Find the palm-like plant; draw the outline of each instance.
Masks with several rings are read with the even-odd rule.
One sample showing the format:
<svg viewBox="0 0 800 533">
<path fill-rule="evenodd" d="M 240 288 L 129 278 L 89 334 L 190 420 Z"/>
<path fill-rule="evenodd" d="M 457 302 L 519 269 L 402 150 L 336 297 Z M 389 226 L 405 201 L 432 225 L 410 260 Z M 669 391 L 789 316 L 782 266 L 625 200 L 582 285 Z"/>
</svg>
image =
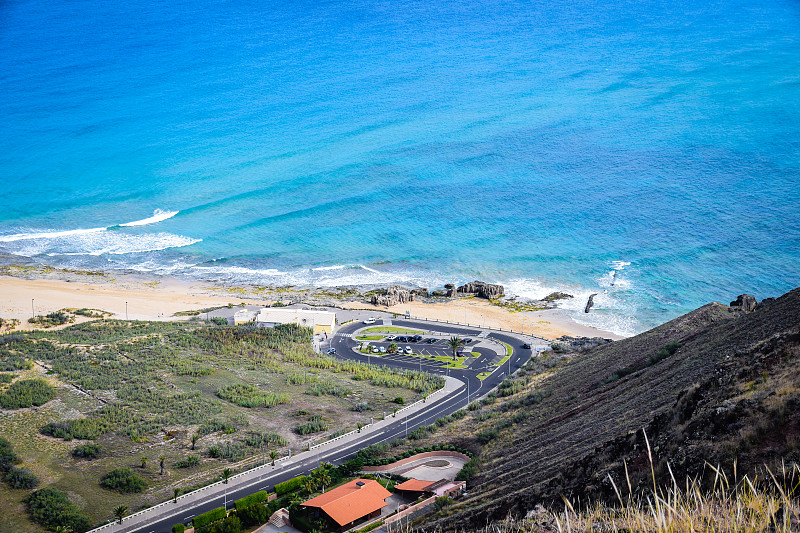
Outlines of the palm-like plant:
<svg viewBox="0 0 800 533">
<path fill-rule="evenodd" d="M 312 476 L 308 476 L 304 481 L 303 483 L 303 487 L 309 495 L 313 493 L 315 491 L 316 487 L 316 483 Z"/>
<path fill-rule="evenodd" d="M 177 499 L 180 494 L 181 494 L 181 489 L 177 488 L 173 488 L 173 495 L 174 503 L 177 503 Z"/>
<path fill-rule="evenodd" d="M 142 469 L 146 469 L 148 460 L 147 461 L 147 457 L 142 457 L 141 460 L 141 467 Z"/>
<path fill-rule="evenodd" d="M 160 475 L 164 475 L 165 473 L 165 463 L 166 457 L 162 455 L 159 459 L 160 463 Z"/>
<path fill-rule="evenodd" d="M 191 449 L 194 450 L 195 450 L 196 446 L 196 442 L 198 441 L 200 437 L 199 434 L 196 433 L 192 435 L 191 440 Z"/>
<path fill-rule="evenodd" d="M 229 479 L 230 478 L 232 474 L 232 470 L 229 468 L 227 468 L 223 470 L 222 475 L 223 480 L 225 484 L 227 484 Z"/>
<path fill-rule="evenodd" d="M 269 456 L 272 462 L 272 465 L 274 468 L 276 460 L 278 458 L 279 454 L 276 450 L 272 450 L 269 454 Z"/>
<path fill-rule="evenodd" d="M 456 360 L 458 351 L 464 343 L 463 339 L 457 336 L 453 336 L 448 339 L 447 344 L 452 350 L 452 354 L 453 360 Z"/>
<path fill-rule="evenodd" d="M 123 505 L 119 505 L 112 510 L 113 514 L 121 525 L 123 517 L 127 514 L 128 508 L 127 506 Z"/>
</svg>

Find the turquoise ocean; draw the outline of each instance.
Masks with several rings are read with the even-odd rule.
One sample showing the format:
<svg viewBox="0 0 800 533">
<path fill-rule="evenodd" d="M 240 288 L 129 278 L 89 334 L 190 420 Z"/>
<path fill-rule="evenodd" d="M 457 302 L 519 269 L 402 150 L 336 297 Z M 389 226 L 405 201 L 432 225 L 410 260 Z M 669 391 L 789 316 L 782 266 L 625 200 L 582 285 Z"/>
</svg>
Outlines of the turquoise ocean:
<svg viewBox="0 0 800 533">
<path fill-rule="evenodd" d="M 800 284 L 800 2 L 793 0 L 496 1 L 430 0 L 120 2 L 73 0 L 8 0 L 0 3 L 0 251 L 60 267 L 126 271 L 237 284 L 317 286 L 406 284 L 431 288 L 475 279 L 503 283 L 511 294 L 537 298 L 559 289 L 577 296 L 563 305 L 578 321 L 623 334 L 637 333 L 712 300 L 726 302 L 743 292 L 774 297 Z M 598 293 L 592 314 L 581 310 L 589 293 Z"/>
</svg>

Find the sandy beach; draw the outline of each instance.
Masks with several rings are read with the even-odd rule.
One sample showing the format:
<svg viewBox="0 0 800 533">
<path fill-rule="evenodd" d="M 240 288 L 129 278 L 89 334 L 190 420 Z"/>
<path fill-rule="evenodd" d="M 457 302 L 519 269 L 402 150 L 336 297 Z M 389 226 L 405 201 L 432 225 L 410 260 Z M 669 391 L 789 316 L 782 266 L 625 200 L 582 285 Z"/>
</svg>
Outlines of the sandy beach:
<svg viewBox="0 0 800 533">
<path fill-rule="evenodd" d="M 265 305 L 285 298 L 285 293 L 267 293 L 257 299 L 246 290 L 167 278 L 150 279 L 129 275 L 111 277 L 107 274 L 40 269 L 25 269 L 0 276 L 0 318 L 20 320 L 14 330 L 26 330 L 35 327 L 27 321 L 32 315 L 44 315 L 65 308 L 86 308 L 108 311 L 114 318 L 144 320 L 175 320 L 188 318 L 173 316 L 178 312 L 232 304 Z M 555 339 L 564 335 L 620 339 L 618 335 L 578 324 L 557 309 L 535 311 L 513 312 L 478 298 L 463 298 L 437 303 L 412 302 L 389 307 L 388 311 L 400 314 L 408 312 L 412 317 L 518 331 L 548 339 Z M 356 301 L 342 301 L 338 304 L 345 308 L 387 310 L 387 308 Z M 87 320 L 78 316 L 78 321 Z"/>
</svg>

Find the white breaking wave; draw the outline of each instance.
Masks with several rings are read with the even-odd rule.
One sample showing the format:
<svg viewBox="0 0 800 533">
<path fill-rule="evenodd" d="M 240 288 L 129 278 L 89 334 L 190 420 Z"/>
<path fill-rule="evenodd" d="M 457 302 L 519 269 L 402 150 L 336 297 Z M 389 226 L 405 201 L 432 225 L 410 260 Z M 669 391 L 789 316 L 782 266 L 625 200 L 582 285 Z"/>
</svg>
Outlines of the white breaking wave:
<svg viewBox="0 0 800 533">
<path fill-rule="evenodd" d="M 179 211 L 166 211 L 156 210 L 152 217 L 108 227 L 67 230 L 37 231 L 0 236 L 0 243 L 4 243 L 3 249 L 10 253 L 30 257 L 41 255 L 53 256 L 87 256 L 118 255 L 159 251 L 170 248 L 183 247 L 198 243 L 200 239 L 163 232 L 155 233 L 128 233 L 121 227 L 136 227 L 154 224 L 175 216 Z"/>
<path fill-rule="evenodd" d="M 558 308 L 563 310 L 570 318 L 578 323 L 625 336 L 629 336 L 637 333 L 637 308 L 624 293 L 627 287 L 605 287 L 603 281 L 605 276 L 598 281 L 598 287 L 589 288 L 575 284 L 551 285 L 545 284 L 538 280 L 519 278 L 510 280 L 504 284 L 507 294 L 538 300 L 554 292 L 564 292 L 571 294 L 573 298 L 556 301 Z M 590 314 L 584 312 L 585 306 L 591 294 L 595 294 Z"/>
<path fill-rule="evenodd" d="M 107 228 L 102 228 L 80 229 L 60 231 L 24 233 L 0 236 L 0 242 L 13 242 L 25 240 L 52 239 L 77 235 L 96 233 L 106 231 Z"/>
<path fill-rule="evenodd" d="M 37 240 L 24 240 L 11 243 L 5 247 L 10 253 L 28 257 L 32 257 L 40 255 L 55 256 L 88 256 L 115 255 L 160 251 L 170 248 L 183 247 L 197 243 L 202 240 L 173 234 L 163 233 L 132 235 L 116 232 L 88 232 Z"/>
<path fill-rule="evenodd" d="M 103 227 L 83 229 L 65 230 L 45 231 L 22 233 L 0 236 L 0 242 L 13 242 L 25 240 L 54 239 L 79 235 L 103 232 L 113 228 L 122 227 L 131 227 L 149 225 L 174 217 L 180 211 L 163 211 L 157 208 L 152 216 L 141 220 Z"/>
<path fill-rule="evenodd" d="M 130 222 L 121 224 L 119 226 L 125 227 L 142 226 L 152 224 L 166 220 L 173 217 L 179 213 L 179 211 L 163 211 L 159 209 L 156 209 L 151 217 L 137 221 Z"/>
<path fill-rule="evenodd" d="M 322 271 L 341 270 L 346 269 L 352 267 L 345 265 L 335 265 L 333 266 L 317 267 L 310 269 L 313 271 Z"/>
</svg>

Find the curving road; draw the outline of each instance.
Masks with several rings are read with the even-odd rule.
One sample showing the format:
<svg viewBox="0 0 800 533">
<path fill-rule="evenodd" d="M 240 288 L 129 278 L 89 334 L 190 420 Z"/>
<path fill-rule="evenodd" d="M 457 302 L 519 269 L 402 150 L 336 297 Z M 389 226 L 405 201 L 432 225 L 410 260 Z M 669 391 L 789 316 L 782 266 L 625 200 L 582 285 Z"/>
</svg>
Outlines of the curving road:
<svg viewBox="0 0 800 533">
<path fill-rule="evenodd" d="M 514 349 L 510 360 L 482 381 L 476 377 L 481 369 L 452 369 L 448 371 L 433 362 L 411 356 L 396 357 L 392 360 L 381 360 L 377 357 L 370 357 L 373 363 L 395 368 L 419 370 L 421 364 L 423 370 L 433 373 L 446 373 L 466 383 L 469 387 L 462 387 L 443 399 L 432 401 L 431 405 L 406 417 L 398 417 L 397 421 L 372 434 L 365 432 L 363 439 L 355 442 L 344 442 L 338 446 L 320 448 L 319 453 L 266 470 L 254 479 L 235 483 L 232 479 L 228 495 L 210 497 L 193 502 L 178 501 L 174 508 L 165 505 L 164 513 L 147 524 L 136 523 L 135 517 L 130 517 L 130 521 L 102 531 L 149 533 L 170 533 L 172 525 L 181 522 L 185 523 L 195 516 L 224 505 L 259 490 L 268 490 L 277 483 L 308 472 L 319 465 L 323 461 L 338 464 L 354 455 L 358 450 L 368 445 L 402 437 L 417 427 L 433 423 L 437 418 L 449 415 L 488 393 L 504 379 L 527 362 L 532 353 L 532 349 L 522 349 L 520 337 L 492 331 L 487 337 L 509 344 Z M 349 335 L 365 326 L 359 322 L 343 326 L 328 342 L 337 350 L 336 357 L 366 362 L 368 357 L 353 350 L 357 343 Z M 392 321 L 392 326 L 406 327 L 428 331 L 476 338 L 481 333 L 479 329 L 405 319 Z"/>
</svg>

